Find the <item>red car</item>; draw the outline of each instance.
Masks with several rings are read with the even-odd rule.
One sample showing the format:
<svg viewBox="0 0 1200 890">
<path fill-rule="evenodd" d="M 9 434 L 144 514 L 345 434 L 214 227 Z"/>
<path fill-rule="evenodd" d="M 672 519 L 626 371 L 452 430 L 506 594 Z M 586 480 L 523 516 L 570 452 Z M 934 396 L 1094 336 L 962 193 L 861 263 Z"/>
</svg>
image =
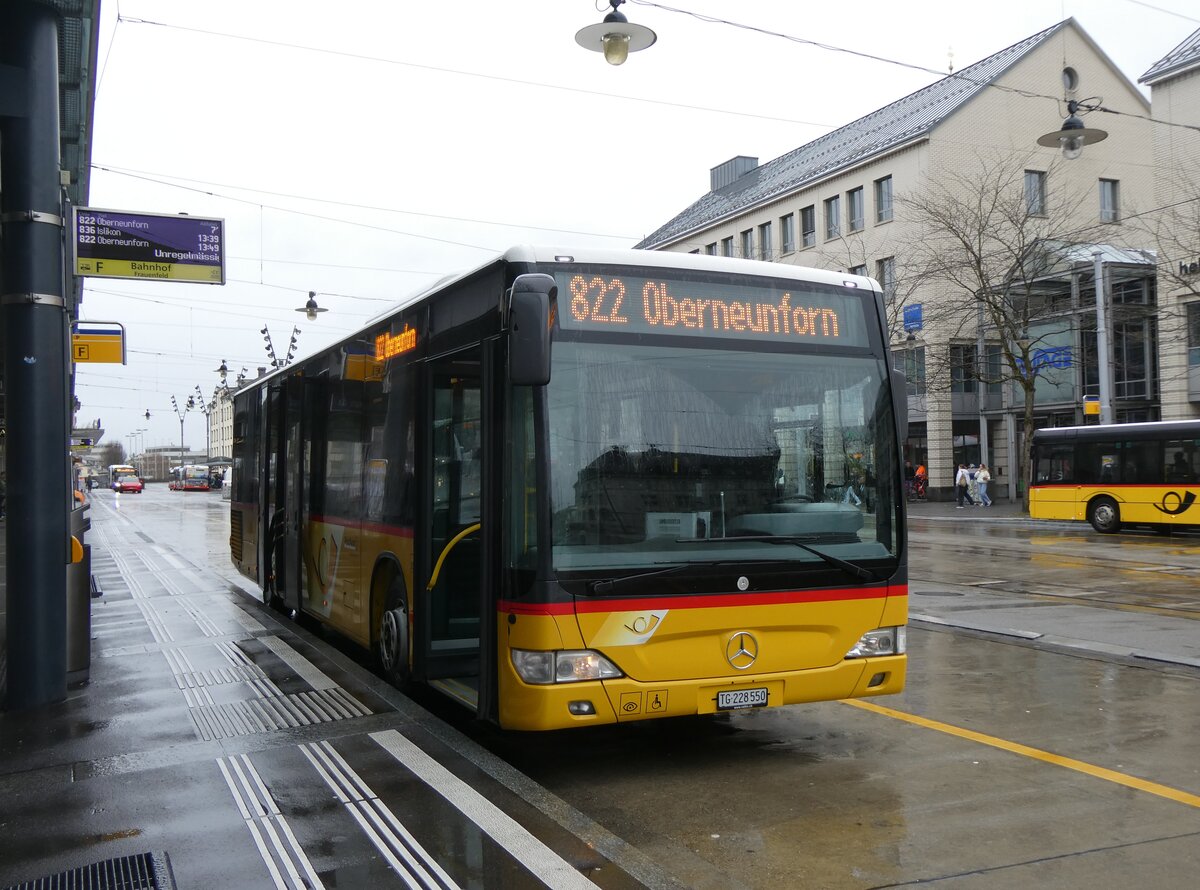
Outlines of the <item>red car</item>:
<svg viewBox="0 0 1200 890">
<path fill-rule="evenodd" d="M 142 493 L 144 485 L 141 479 L 135 476 L 125 476 L 119 478 L 113 486 L 114 491 L 121 492 Z"/>
</svg>

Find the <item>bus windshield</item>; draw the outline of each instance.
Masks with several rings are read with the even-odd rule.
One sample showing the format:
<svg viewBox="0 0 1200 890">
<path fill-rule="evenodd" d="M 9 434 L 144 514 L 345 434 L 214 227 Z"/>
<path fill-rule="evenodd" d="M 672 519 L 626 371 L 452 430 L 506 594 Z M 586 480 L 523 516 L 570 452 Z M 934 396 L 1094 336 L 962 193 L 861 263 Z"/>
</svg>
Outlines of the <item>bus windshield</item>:
<svg viewBox="0 0 1200 890">
<path fill-rule="evenodd" d="M 601 576 L 604 572 L 731 560 L 821 562 L 814 548 L 849 561 L 897 557 L 898 474 L 891 457 L 895 434 L 883 363 L 877 357 L 803 354 L 712 348 L 643 343 L 594 343 L 557 340 L 548 398 L 553 567 L 560 574 Z M 790 540 L 809 546 L 781 546 Z"/>
</svg>

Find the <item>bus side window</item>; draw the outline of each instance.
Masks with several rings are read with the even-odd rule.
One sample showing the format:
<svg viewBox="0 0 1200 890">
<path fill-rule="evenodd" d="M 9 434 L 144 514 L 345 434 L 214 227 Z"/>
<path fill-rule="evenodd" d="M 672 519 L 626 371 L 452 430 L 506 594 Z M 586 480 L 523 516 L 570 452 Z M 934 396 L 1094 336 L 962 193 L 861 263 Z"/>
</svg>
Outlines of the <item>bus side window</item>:
<svg viewBox="0 0 1200 890">
<path fill-rule="evenodd" d="M 1178 440 L 1174 440 L 1165 443 L 1164 463 L 1165 467 L 1165 483 L 1192 483 L 1196 481 L 1196 477 L 1193 467 L 1195 452 L 1190 449 L 1191 442 L 1185 443 Z"/>
<path fill-rule="evenodd" d="M 1121 482 L 1127 484 L 1132 483 L 1136 484 L 1159 483 L 1163 476 L 1161 447 L 1152 442 L 1128 441 L 1122 443 L 1121 454 Z"/>
</svg>

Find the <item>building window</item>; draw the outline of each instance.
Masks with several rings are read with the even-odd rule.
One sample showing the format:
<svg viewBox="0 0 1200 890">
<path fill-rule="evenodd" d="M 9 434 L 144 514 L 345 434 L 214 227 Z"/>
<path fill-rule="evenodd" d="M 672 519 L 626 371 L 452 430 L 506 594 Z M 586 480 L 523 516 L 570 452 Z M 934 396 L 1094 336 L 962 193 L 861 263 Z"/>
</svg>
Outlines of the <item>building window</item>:
<svg viewBox="0 0 1200 890">
<path fill-rule="evenodd" d="M 906 393 L 910 396 L 926 395 L 925 370 L 925 347 L 915 347 L 913 348 L 896 348 L 893 352 L 893 367 L 904 373 L 906 381 Z"/>
<path fill-rule="evenodd" d="M 888 176 L 875 181 L 874 185 L 876 216 L 876 223 L 883 223 L 893 220 L 893 204 L 892 177 Z"/>
<path fill-rule="evenodd" d="M 789 214 L 780 218 L 781 240 L 781 249 L 784 254 L 795 251 L 795 214 Z"/>
<path fill-rule="evenodd" d="M 1200 366 L 1200 302 L 1193 302 L 1186 305 L 1187 319 L 1189 366 Z"/>
<path fill-rule="evenodd" d="M 855 275 L 866 277 L 868 274 L 867 266 L 863 264 L 854 266 L 849 269 L 849 273 Z"/>
<path fill-rule="evenodd" d="M 734 257 L 734 238 L 730 236 L 721 240 L 721 255 L 725 257 Z"/>
<path fill-rule="evenodd" d="M 759 236 L 759 244 L 760 258 L 764 260 L 769 260 L 773 259 L 773 247 L 772 222 L 762 223 L 758 228 Z"/>
<path fill-rule="evenodd" d="M 860 187 L 847 192 L 848 225 L 850 231 L 861 231 L 865 225 L 864 190 Z"/>
<path fill-rule="evenodd" d="M 1026 207 L 1029 216 L 1044 216 L 1046 212 L 1046 172 L 1026 170 L 1024 174 L 1024 184 Z"/>
<path fill-rule="evenodd" d="M 1114 223 L 1120 220 L 1119 210 L 1119 196 L 1118 181 L 1102 179 L 1099 182 L 1100 214 L 1101 222 Z"/>
<path fill-rule="evenodd" d="M 1004 379 L 1004 358 L 1001 346 L 997 344 L 986 344 L 985 349 L 985 390 L 988 395 L 997 396 L 1002 395 L 1002 386 Z"/>
<path fill-rule="evenodd" d="M 753 229 L 743 230 L 740 235 L 741 241 L 741 256 L 745 258 L 753 258 Z"/>
<path fill-rule="evenodd" d="M 894 298 L 895 294 L 895 257 L 887 257 L 877 261 L 876 266 L 876 277 L 880 284 L 885 298 L 890 299 Z"/>
<path fill-rule="evenodd" d="M 1114 324 L 1111 331 L 1112 363 L 1114 399 L 1147 399 L 1155 396 L 1152 380 L 1154 359 L 1152 331 L 1148 319 Z"/>
<path fill-rule="evenodd" d="M 826 240 L 837 238 L 840 234 L 840 197 L 836 196 L 828 199 L 824 202 L 825 210 L 825 236 Z"/>
<path fill-rule="evenodd" d="M 713 242 L 705 246 L 705 254 L 710 256 L 717 255 L 717 243 Z"/>
<path fill-rule="evenodd" d="M 815 206 L 811 205 L 802 209 L 800 213 L 801 217 L 801 228 L 802 246 L 807 248 L 815 245 L 816 239 Z"/>
<path fill-rule="evenodd" d="M 952 345 L 950 349 L 951 393 L 975 393 L 977 388 L 976 355 L 976 349 L 973 345 Z"/>
</svg>

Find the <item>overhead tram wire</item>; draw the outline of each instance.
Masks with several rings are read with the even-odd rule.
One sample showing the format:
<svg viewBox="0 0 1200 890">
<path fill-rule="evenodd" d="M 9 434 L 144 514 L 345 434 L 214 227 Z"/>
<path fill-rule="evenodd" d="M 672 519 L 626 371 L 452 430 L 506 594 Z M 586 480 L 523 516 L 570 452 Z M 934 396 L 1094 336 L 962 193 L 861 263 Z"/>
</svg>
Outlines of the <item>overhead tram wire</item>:
<svg viewBox="0 0 1200 890">
<path fill-rule="evenodd" d="M 693 110 L 750 117 L 781 122 L 835 129 L 828 124 L 744 113 L 702 106 L 695 106 L 566 87 L 545 83 L 449 69 L 342 51 L 196 28 L 191 28 L 143 18 L 120 18 L 119 21 L 155 26 L 192 33 L 367 61 L 531 86 L 547 89 L 556 89 L 630 101 L 648 102 Z M 933 75 L 940 78 L 953 77 L 981 86 L 1025 97 L 1061 102 L 1061 97 L 1008 86 L 994 82 L 976 81 L 957 72 L 946 73 L 942 70 L 795 36 L 781 32 L 668 6 L 651 0 L 628 0 L 633 3 L 691 17 L 706 23 L 719 24 L 781 38 L 793 42 Z M 1093 110 L 1145 120 L 1154 123 L 1200 132 L 1200 126 L 1161 120 L 1129 112 L 1122 112 L 1100 106 Z"/>
<path fill-rule="evenodd" d="M 365 204 L 264 189 L 230 183 L 222 183 L 155 171 L 146 171 L 92 163 L 92 169 L 164 185 L 197 191 L 215 197 L 227 197 L 221 194 L 180 185 L 172 180 L 233 189 L 240 191 L 345 207 L 387 213 L 400 214 L 428 219 L 540 231 L 557 234 L 566 234 L 634 241 L 640 236 L 602 233 L 533 225 L 516 222 L 504 222 L 421 212 L 392 207 Z M 259 206 L 277 207 L 246 199 L 229 196 L 231 200 L 239 200 Z"/>
<path fill-rule="evenodd" d="M 92 164 L 91 169 L 125 176 L 162 185 L 261 208 L 267 208 L 285 213 L 349 225 L 372 230 L 477 250 L 494 251 L 494 247 L 451 240 L 350 220 L 274 205 L 270 205 L 231 195 L 225 195 L 211 191 L 126 173 Z"/>
<path fill-rule="evenodd" d="M 101 295 L 141 302 L 146 302 L 171 308 L 192 309 L 194 305 L 186 301 L 187 297 L 167 298 L 89 287 L 85 293 L 91 295 Z M 285 311 L 281 306 L 264 304 L 226 303 L 218 302 L 208 302 L 205 308 L 220 312 L 231 317 L 260 318 L 263 311 Z M 368 312 L 355 313 L 341 310 L 342 314 L 357 316 L 367 318 L 375 314 L 379 309 L 373 309 Z M 260 310 L 254 313 L 240 312 L 225 308 L 230 306 L 247 307 Z M 396 302 L 381 298 L 357 297 L 357 299 L 387 302 Z M 251 282 L 256 286 L 264 286 Z"/>
<path fill-rule="evenodd" d="M 1144 0 L 1125 0 L 1125 2 L 1179 18 L 1194 23 L 1200 24 L 1200 19 L 1178 12 L 1161 7 L 1150 3 L 1144 2 Z"/>
<path fill-rule="evenodd" d="M 123 22 L 156 26 L 179 31 L 291 49 L 421 70 L 533 87 L 670 107 L 750 118 L 775 122 L 833 129 L 830 124 L 724 109 L 605 92 L 521 79 L 408 62 L 382 57 L 230 33 L 189 27 L 142 18 L 120 18 Z"/>
<path fill-rule="evenodd" d="M 959 72 L 947 73 L 941 70 L 861 51 L 812 40 L 768 29 L 664 5 L 653 0 L 628 0 L 633 3 L 691 17 L 706 23 L 719 24 L 783 39 L 791 42 L 810 46 L 830 52 L 840 53 L 915 71 L 935 75 L 940 78 L 955 78 L 974 85 L 1006 92 L 1026 98 L 1045 99 L 1058 103 L 1062 101 L 1061 97 L 1013 87 L 992 81 L 987 82 L 976 80 Z M 1139 114 L 1119 111 L 1101 106 L 1090 110 L 1144 120 L 1153 123 L 1200 132 L 1200 125 L 1195 125 L 1162 120 Z"/>
</svg>

